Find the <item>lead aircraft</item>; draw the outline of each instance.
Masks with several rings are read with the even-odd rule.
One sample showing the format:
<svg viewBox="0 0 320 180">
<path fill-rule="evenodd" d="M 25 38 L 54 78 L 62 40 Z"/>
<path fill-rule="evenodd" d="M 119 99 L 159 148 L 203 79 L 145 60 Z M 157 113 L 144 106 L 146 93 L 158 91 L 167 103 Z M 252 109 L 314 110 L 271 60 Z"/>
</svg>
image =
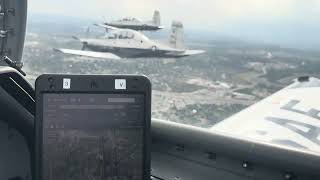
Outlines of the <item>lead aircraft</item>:
<svg viewBox="0 0 320 180">
<path fill-rule="evenodd" d="M 143 21 L 133 17 L 126 17 L 119 20 L 109 22 L 105 22 L 104 25 L 111 26 L 124 29 L 131 29 L 139 31 L 155 31 L 160 30 L 164 28 L 165 27 L 161 26 L 161 21 L 160 12 L 156 10 L 154 12 L 152 20 L 148 21 Z"/>
<path fill-rule="evenodd" d="M 152 170 L 150 179 L 159 180 L 211 180 L 215 179 L 232 180 L 245 180 L 249 179 L 268 180 L 315 180 L 320 179 L 320 102 L 319 96 L 320 86 L 320 80 L 312 77 L 300 77 L 293 82 L 293 84 L 281 90 L 273 95 L 208 129 L 195 127 L 157 119 L 152 119 Z M 0 180 L 33 180 L 34 156 L 34 133 L 35 95 L 34 88 L 25 78 L 22 74 L 21 68 L 22 64 L 21 59 L 25 35 L 27 4 L 27 0 L 0 0 L 1 10 L 1 36 L 0 53 L 1 57 L 0 80 Z"/>
</svg>

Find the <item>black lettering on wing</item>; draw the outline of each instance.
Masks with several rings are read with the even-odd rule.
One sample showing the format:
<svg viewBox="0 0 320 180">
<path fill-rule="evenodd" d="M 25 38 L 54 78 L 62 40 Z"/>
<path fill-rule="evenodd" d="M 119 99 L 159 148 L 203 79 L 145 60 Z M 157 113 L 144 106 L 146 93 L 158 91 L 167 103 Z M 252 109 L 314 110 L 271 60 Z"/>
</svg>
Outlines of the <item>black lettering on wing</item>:
<svg viewBox="0 0 320 180">
<path fill-rule="evenodd" d="M 320 127 L 318 127 L 308 124 L 292 120 L 284 119 L 273 117 L 265 117 L 266 120 L 274 123 L 290 130 L 304 137 L 309 140 L 318 145 L 320 145 L 320 141 L 318 138 L 320 134 Z M 306 132 L 296 127 L 296 126 L 300 126 L 308 129 L 308 131 Z"/>
<path fill-rule="evenodd" d="M 295 106 L 301 102 L 302 101 L 295 100 L 291 100 L 290 102 L 282 107 L 281 108 L 281 109 L 289 111 L 294 112 L 308 116 L 320 120 L 319 114 L 320 112 L 319 110 L 312 108 L 308 111 L 306 112 L 295 108 Z"/>
</svg>

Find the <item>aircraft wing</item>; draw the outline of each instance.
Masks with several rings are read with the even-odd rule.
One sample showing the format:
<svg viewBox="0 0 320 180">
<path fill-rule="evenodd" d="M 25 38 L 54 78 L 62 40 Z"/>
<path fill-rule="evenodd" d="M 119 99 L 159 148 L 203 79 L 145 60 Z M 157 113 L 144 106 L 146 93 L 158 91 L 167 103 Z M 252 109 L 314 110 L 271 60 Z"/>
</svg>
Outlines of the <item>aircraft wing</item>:
<svg viewBox="0 0 320 180">
<path fill-rule="evenodd" d="M 87 51 L 81 50 L 65 49 L 55 49 L 53 50 L 61 53 L 74 55 L 83 56 L 91 57 L 96 58 L 113 59 L 117 60 L 121 59 L 120 57 L 114 54 L 105 52 L 101 52 Z"/>
<path fill-rule="evenodd" d="M 267 98 L 236 114 L 212 127 L 211 130 L 226 133 L 231 133 L 237 136 L 284 146 L 320 153 L 320 98 L 319 94 L 320 90 L 320 80 L 315 78 L 301 77 L 292 84 Z"/>
<path fill-rule="evenodd" d="M 95 26 L 107 29 L 108 30 L 119 30 L 119 28 L 118 28 L 104 24 L 99 23 L 98 25 L 97 23 L 93 25 L 95 25 Z"/>
</svg>

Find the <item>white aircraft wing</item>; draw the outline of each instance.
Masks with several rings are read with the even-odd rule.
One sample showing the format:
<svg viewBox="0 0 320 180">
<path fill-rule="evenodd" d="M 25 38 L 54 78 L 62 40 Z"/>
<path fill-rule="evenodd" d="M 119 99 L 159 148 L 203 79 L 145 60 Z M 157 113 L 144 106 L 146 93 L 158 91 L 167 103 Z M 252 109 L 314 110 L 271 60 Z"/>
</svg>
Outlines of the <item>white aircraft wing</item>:
<svg viewBox="0 0 320 180">
<path fill-rule="evenodd" d="M 269 143 L 277 145 L 320 153 L 320 98 L 319 94 L 320 90 L 320 80 L 315 78 L 303 77 L 297 79 L 293 84 L 285 88 L 265 99 L 240 112 L 213 126 L 210 130 L 217 132 L 227 133 L 237 136 Z"/>
<path fill-rule="evenodd" d="M 119 28 L 118 28 L 104 24 L 99 24 L 101 23 L 97 24 L 98 23 L 94 24 L 96 26 L 107 29 L 108 30 L 119 30 Z"/>
<path fill-rule="evenodd" d="M 105 52 L 101 52 L 87 51 L 81 50 L 65 49 L 55 49 L 53 50 L 61 53 L 74 55 L 83 56 L 98 58 L 110 59 L 114 59 L 117 60 L 121 59 L 120 57 L 114 54 Z"/>
</svg>

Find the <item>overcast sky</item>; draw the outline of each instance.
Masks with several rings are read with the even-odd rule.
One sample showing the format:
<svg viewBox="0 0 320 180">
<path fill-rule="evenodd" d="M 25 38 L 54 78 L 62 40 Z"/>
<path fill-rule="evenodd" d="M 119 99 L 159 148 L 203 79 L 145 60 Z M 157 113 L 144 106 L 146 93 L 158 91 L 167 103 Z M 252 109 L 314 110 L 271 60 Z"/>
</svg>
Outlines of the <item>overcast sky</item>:
<svg viewBox="0 0 320 180">
<path fill-rule="evenodd" d="M 287 38 L 293 37 L 297 33 L 301 34 L 308 33 L 307 38 L 315 39 L 310 37 L 317 35 L 320 30 L 319 26 L 320 20 L 320 0 L 29 0 L 29 12 L 36 13 L 69 16 L 94 19 L 101 20 L 103 15 L 108 20 L 114 20 L 126 16 L 132 16 L 147 20 L 151 19 L 154 9 L 160 10 L 163 24 L 168 27 L 172 20 L 181 20 L 185 25 L 185 27 L 193 27 L 193 29 L 207 29 L 219 32 L 224 32 L 228 34 L 237 34 L 245 36 L 254 33 L 254 36 L 260 36 L 279 33 L 286 31 L 291 31 L 283 34 L 289 34 Z M 316 40 L 320 40 L 319 36 Z"/>
</svg>

